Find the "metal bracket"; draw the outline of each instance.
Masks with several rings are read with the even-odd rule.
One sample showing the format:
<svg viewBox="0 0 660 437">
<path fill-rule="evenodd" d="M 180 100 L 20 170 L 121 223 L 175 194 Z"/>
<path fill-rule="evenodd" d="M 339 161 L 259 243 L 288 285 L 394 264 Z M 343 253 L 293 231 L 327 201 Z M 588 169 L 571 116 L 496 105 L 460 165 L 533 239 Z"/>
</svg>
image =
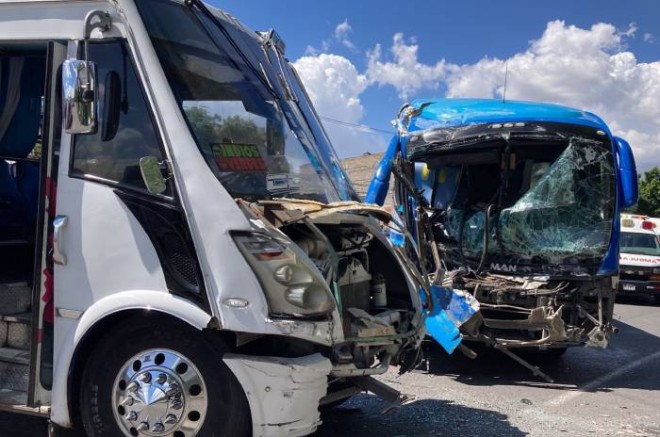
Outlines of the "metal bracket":
<svg viewBox="0 0 660 437">
<path fill-rule="evenodd" d="M 386 414 L 394 409 L 415 401 L 416 396 L 404 394 L 381 382 L 370 376 L 364 376 L 362 377 L 351 378 L 351 382 L 363 390 L 371 392 L 390 404 L 382 412 L 382 414 Z"/>
</svg>

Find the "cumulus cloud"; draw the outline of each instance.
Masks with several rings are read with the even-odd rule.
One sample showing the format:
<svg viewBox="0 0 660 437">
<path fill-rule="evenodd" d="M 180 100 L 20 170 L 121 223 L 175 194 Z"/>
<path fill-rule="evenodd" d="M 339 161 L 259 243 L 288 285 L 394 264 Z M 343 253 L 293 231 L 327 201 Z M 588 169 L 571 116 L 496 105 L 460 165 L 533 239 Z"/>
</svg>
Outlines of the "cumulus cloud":
<svg viewBox="0 0 660 437">
<path fill-rule="evenodd" d="M 539 39 L 531 41 L 527 49 L 506 59 L 486 57 L 472 64 L 458 65 L 442 59 L 428 65 L 418 60 L 418 43 L 398 32 L 394 35 L 389 52 L 384 52 L 379 44 L 367 53 L 367 67 L 362 73 L 345 57 L 328 54 L 302 57 L 295 63 L 320 115 L 359 125 L 366 111 L 359 98 L 369 86 L 393 86 L 403 101 L 415 96 L 429 96 L 442 86 L 446 87 L 448 97 L 467 97 L 502 98 L 505 69 L 509 69 L 506 98 L 557 103 L 589 110 L 603 117 L 614 133 L 627 139 L 633 147 L 639 169 L 643 171 L 660 164 L 660 62 L 640 62 L 626 46 L 627 39 L 634 37 L 637 29 L 633 22 L 626 30 L 619 30 L 610 24 L 599 23 L 587 28 L 580 28 L 561 21 L 550 21 Z M 326 124 L 336 147 L 344 157 L 384 148 L 385 138 L 367 139 L 357 128 Z M 335 34 L 347 37 L 351 30 L 348 22 L 344 21 L 337 26 Z M 653 35 L 644 36 L 644 41 L 653 42 Z"/>
<path fill-rule="evenodd" d="M 542 36 L 531 43 L 529 49 L 508 59 L 485 58 L 472 65 L 447 65 L 447 97 L 502 97 L 505 66 L 508 66 L 507 99 L 518 99 L 544 101 L 568 105 L 592 111 L 603 117 L 615 134 L 627 137 L 634 149 L 639 169 L 645 169 L 660 165 L 660 154 L 652 152 L 660 149 L 660 82 L 660 62 L 644 63 L 638 61 L 632 52 L 625 50 L 625 39 L 633 35 L 636 29 L 633 23 L 626 31 L 621 32 L 609 24 L 600 23 L 585 29 L 567 25 L 562 21 L 551 21 L 547 26 Z"/>
<path fill-rule="evenodd" d="M 383 61 L 381 45 L 377 44 L 367 55 L 368 64 L 366 73 L 370 83 L 381 86 L 388 85 L 395 87 L 402 99 L 406 100 L 413 94 L 424 88 L 437 89 L 444 77 L 445 69 L 445 63 L 443 59 L 432 66 L 418 62 L 418 46 L 412 38 L 407 45 L 403 33 L 396 33 L 393 37 L 393 41 L 390 51 L 393 59 L 387 61 Z"/>
<path fill-rule="evenodd" d="M 315 56 L 305 56 L 299 59 L 293 64 L 300 76 L 317 111 L 322 117 L 323 122 L 335 148 L 341 157 L 355 156 L 368 151 L 374 152 L 383 150 L 385 146 L 385 140 L 382 135 L 375 135 L 369 131 L 353 125 L 359 125 L 364 115 L 364 108 L 360 100 L 360 95 L 368 87 L 368 79 L 364 74 L 360 74 L 355 66 L 345 57 L 332 54 L 322 54 Z"/>
</svg>

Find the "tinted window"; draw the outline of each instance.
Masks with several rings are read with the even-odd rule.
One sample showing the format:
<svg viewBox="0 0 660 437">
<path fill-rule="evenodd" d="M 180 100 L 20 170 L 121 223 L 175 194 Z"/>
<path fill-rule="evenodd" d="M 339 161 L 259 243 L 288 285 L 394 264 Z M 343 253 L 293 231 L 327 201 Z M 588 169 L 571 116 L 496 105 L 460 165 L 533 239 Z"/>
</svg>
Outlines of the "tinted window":
<svg viewBox="0 0 660 437">
<path fill-rule="evenodd" d="M 146 99 L 127 50 L 120 42 L 90 44 L 89 49 L 90 60 L 96 62 L 98 70 L 97 81 L 99 85 L 99 126 L 97 134 L 76 135 L 71 173 L 78 176 L 90 175 L 139 189 L 146 189 L 139 170 L 139 159 L 145 156 L 154 156 L 161 160 L 163 159 L 159 138 L 149 111 Z M 104 141 L 101 136 L 106 96 L 106 83 L 112 71 L 120 78 L 116 93 L 120 95 L 120 105 L 118 127 L 114 136 Z"/>
</svg>

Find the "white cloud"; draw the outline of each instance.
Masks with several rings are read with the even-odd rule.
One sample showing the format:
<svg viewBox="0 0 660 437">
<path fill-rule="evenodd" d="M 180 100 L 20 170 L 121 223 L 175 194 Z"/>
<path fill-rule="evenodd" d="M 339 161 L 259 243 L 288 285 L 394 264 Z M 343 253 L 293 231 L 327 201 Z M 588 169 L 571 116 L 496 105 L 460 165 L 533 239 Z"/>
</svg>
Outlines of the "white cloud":
<svg viewBox="0 0 660 437">
<path fill-rule="evenodd" d="M 603 117 L 615 134 L 627 137 L 634 150 L 639 168 L 643 170 L 660 164 L 660 154 L 652 152 L 660 149 L 660 78 L 660 61 L 649 63 L 638 62 L 634 54 L 625 50 L 625 39 L 633 35 L 636 29 L 633 24 L 625 32 L 618 32 L 613 25 L 601 23 L 595 24 L 589 30 L 567 25 L 562 21 L 549 22 L 542 36 L 531 44 L 525 52 L 519 53 L 506 60 L 485 58 L 472 65 L 448 65 L 447 70 L 448 97 L 502 97 L 505 64 L 508 64 L 507 99 L 519 99 L 552 102 L 590 110 Z"/>
<path fill-rule="evenodd" d="M 354 65 L 344 57 L 332 54 L 321 54 L 317 56 L 306 56 L 299 59 L 293 64 L 298 72 L 317 111 L 320 115 L 333 144 L 339 155 L 343 157 L 356 156 L 368 151 L 374 152 L 384 150 L 386 139 L 381 135 L 377 135 L 356 126 L 350 126 L 359 124 L 364 115 L 364 108 L 360 100 L 360 94 L 368 87 L 368 80 L 364 74 L 360 74 Z M 329 119 L 333 119 L 347 124 L 334 123 Z"/>
<path fill-rule="evenodd" d="M 354 43 L 350 40 L 349 35 L 353 29 L 346 18 L 344 21 L 339 23 L 335 28 L 332 36 L 321 41 L 319 47 L 316 47 L 312 45 L 307 45 L 304 51 L 304 56 L 315 56 L 321 53 L 328 53 L 333 46 L 338 43 L 355 53 L 359 52 Z"/>
<path fill-rule="evenodd" d="M 630 23 L 628 28 L 624 31 L 618 32 L 621 34 L 620 35 L 628 37 L 633 37 L 638 29 L 638 28 L 635 22 L 631 22 L 633 23 Z"/>
<path fill-rule="evenodd" d="M 350 49 L 355 50 L 356 48 L 353 42 L 349 39 L 348 35 L 352 32 L 352 28 L 349 23 L 347 19 L 337 25 L 334 31 L 334 36 L 336 40 L 346 47 Z"/>
<path fill-rule="evenodd" d="M 655 42 L 655 36 L 651 33 L 645 33 L 643 36 L 643 41 L 651 44 Z"/>
<path fill-rule="evenodd" d="M 445 63 L 443 59 L 432 66 L 418 62 L 418 46 L 413 38 L 407 45 L 403 33 L 396 33 L 393 37 L 393 43 L 390 49 L 393 59 L 389 61 L 383 61 L 382 50 L 380 44 L 376 45 L 367 55 L 368 60 L 367 75 L 369 82 L 380 86 L 390 85 L 396 88 L 400 97 L 405 100 L 415 93 L 424 88 L 437 89 L 445 72 Z"/>
<path fill-rule="evenodd" d="M 530 42 L 528 49 L 505 59 L 486 57 L 473 64 L 456 65 L 442 59 L 429 65 L 418 60 L 418 44 L 400 33 L 394 35 L 389 55 L 384 55 L 379 44 L 367 54 L 367 69 L 361 73 L 346 57 L 309 51 L 313 56 L 305 56 L 295 63 L 319 113 L 325 116 L 355 124 L 361 123 L 365 110 L 359 97 L 370 86 L 393 86 L 403 100 L 416 95 L 427 96 L 444 84 L 448 97 L 471 97 L 498 98 L 502 96 L 505 70 L 508 66 L 507 98 L 558 103 L 591 111 L 602 117 L 614 133 L 627 139 L 633 147 L 639 170 L 643 171 L 660 164 L 660 62 L 640 62 L 626 47 L 627 39 L 633 37 L 637 29 L 633 22 L 624 32 L 609 24 L 599 23 L 586 29 L 566 24 L 562 21 L 551 21 L 539 39 Z M 382 136 L 366 135 L 358 129 L 331 124 L 326 119 L 325 124 L 341 156 L 353 156 L 368 151 L 383 150 L 386 139 Z M 352 30 L 345 20 L 337 26 L 336 34 L 345 36 Z M 653 36 L 643 36 L 645 41 L 652 42 Z M 396 109 L 398 103 L 393 103 L 392 114 Z"/>
</svg>

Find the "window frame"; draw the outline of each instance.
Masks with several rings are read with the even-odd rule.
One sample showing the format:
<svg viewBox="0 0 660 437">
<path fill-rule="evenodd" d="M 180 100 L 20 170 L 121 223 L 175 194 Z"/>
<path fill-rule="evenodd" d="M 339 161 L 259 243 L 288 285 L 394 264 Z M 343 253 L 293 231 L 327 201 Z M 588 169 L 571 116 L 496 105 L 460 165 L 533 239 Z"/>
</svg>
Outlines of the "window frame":
<svg viewBox="0 0 660 437">
<path fill-rule="evenodd" d="M 146 111 L 161 154 L 160 158 L 167 164 L 168 176 L 164 179 L 168 190 L 162 194 L 150 193 L 147 189 L 128 184 L 91 174 L 75 171 L 74 164 L 78 137 L 84 135 L 101 135 L 98 131 L 92 134 L 71 134 L 68 174 L 70 178 L 83 180 L 108 186 L 116 189 L 127 190 L 134 193 L 172 203 L 177 200 L 177 192 L 171 167 L 162 132 L 156 118 L 155 110 L 145 90 L 145 84 L 128 41 L 124 38 L 108 38 L 101 40 L 92 40 L 87 43 L 94 45 L 111 44 L 120 44 L 126 51 L 128 60 L 137 80 L 140 95 L 145 105 Z M 85 41 L 78 40 L 77 59 L 83 59 Z M 95 62 L 92 58 L 88 60 Z"/>
</svg>

